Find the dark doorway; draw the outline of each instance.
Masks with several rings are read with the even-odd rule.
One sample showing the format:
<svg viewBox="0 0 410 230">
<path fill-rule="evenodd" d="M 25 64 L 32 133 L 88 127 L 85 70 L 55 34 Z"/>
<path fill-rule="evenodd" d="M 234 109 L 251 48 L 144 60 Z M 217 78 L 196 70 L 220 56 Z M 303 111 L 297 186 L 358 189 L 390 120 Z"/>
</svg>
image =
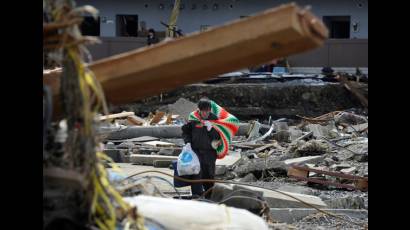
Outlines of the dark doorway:
<svg viewBox="0 0 410 230">
<path fill-rule="evenodd" d="M 120 37 L 137 37 L 138 35 L 138 15 L 117 15 L 116 18 L 116 35 Z"/>
<path fill-rule="evenodd" d="M 99 17 L 96 19 L 90 16 L 85 16 L 83 21 L 80 26 L 80 29 L 83 35 L 90 36 L 100 36 L 100 17 Z"/>
<path fill-rule="evenodd" d="M 327 27 L 329 31 L 329 38 L 340 39 L 349 39 L 350 37 L 350 16 L 323 16 L 323 21 Z"/>
</svg>

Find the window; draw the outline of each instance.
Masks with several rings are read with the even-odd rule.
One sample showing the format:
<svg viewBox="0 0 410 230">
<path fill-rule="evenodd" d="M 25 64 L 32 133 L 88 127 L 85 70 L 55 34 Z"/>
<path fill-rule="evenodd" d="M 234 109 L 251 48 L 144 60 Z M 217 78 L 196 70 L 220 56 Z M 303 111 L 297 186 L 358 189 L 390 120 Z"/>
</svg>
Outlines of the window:
<svg viewBox="0 0 410 230">
<path fill-rule="evenodd" d="M 116 15 L 116 35 L 120 37 L 137 37 L 138 35 L 138 15 Z"/>
<path fill-rule="evenodd" d="M 83 35 L 92 36 L 100 36 L 100 17 L 97 18 L 97 20 L 90 16 L 85 16 L 83 21 L 80 26 L 80 29 Z"/>
<path fill-rule="evenodd" d="M 323 16 L 323 21 L 327 27 L 329 31 L 329 38 L 340 39 L 346 39 L 350 38 L 350 16 Z"/>
</svg>

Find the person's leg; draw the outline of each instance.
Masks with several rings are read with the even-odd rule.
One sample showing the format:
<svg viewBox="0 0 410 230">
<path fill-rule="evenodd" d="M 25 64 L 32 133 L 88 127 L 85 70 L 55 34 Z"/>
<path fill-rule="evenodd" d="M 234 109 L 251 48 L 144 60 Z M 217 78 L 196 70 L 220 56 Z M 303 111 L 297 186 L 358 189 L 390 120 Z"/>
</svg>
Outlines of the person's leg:
<svg viewBox="0 0 410 230">
<path fill-rule="evenodd" d="M 193 197 L 198 197 L 202 195 L 203 193 L 203 187 L 202 183 L 191 183 L 191 192 Z M 192 175 L 190 179 L 195 180 L 201 179 L 201 174 L 197 174 L 199 175 Z"/>
<path fill-rule="evenodd" d="M 202 179 L 214 179 L 215 171 L 215 163 L 209 162 L 205 164 L 204 163 L 204 168 L 203 172 L 204 172 L 202 175 Z M 203 185 L 205 192 L 212 188 L 214 186 L 214 182 L 206 182 L 208 183 L 203 183 Z M 205 196 L 205 198 L 209 199 L 211 197 L 212 191 L 209 191 Z"/>
</svg>

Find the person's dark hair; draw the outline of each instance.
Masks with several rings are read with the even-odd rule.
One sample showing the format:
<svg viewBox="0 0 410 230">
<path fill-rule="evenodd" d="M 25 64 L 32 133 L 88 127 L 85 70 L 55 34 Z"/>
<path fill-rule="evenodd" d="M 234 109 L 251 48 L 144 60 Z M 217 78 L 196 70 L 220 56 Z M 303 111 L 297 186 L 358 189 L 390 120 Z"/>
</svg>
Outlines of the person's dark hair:
<svg viewBox="0 0 410 230">
<path fill-rule="evenodd" d="M 151 28 L 147 31 L 152 33 L 155 34 L 155 30 Z"/>
<path fill-rule="evenodd" d="M 211 107 L 211 101 L 207 98 L 201 98 L 198 103 L 198 106 L 199 110 L 203 110 L 210 109 Z"/>
</svg>

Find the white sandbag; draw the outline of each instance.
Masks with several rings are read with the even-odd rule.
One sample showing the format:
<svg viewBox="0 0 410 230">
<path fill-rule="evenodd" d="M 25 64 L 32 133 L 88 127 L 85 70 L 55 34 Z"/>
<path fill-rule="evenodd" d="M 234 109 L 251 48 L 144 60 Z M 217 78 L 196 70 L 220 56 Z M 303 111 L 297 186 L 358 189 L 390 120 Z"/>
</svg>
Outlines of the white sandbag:
<svg viewBox="0 0 410 230">
<path fill-rule="evenodd" d="M 137 206 L 137 210 L 145 217 L 151 218 L 171 230 L 191 229 L 200 230 L 214 230 L 218 229 L 235 230 L 268 230 L 268 225 L 262 218 L 246 210 L 229 207 L 210 203 L 188 200 L 181 200 L 166 198 L 155 197 L 140 195 L 139 196 L 127 197 L 124 199 L 131 204 Z"/>
</svg>

